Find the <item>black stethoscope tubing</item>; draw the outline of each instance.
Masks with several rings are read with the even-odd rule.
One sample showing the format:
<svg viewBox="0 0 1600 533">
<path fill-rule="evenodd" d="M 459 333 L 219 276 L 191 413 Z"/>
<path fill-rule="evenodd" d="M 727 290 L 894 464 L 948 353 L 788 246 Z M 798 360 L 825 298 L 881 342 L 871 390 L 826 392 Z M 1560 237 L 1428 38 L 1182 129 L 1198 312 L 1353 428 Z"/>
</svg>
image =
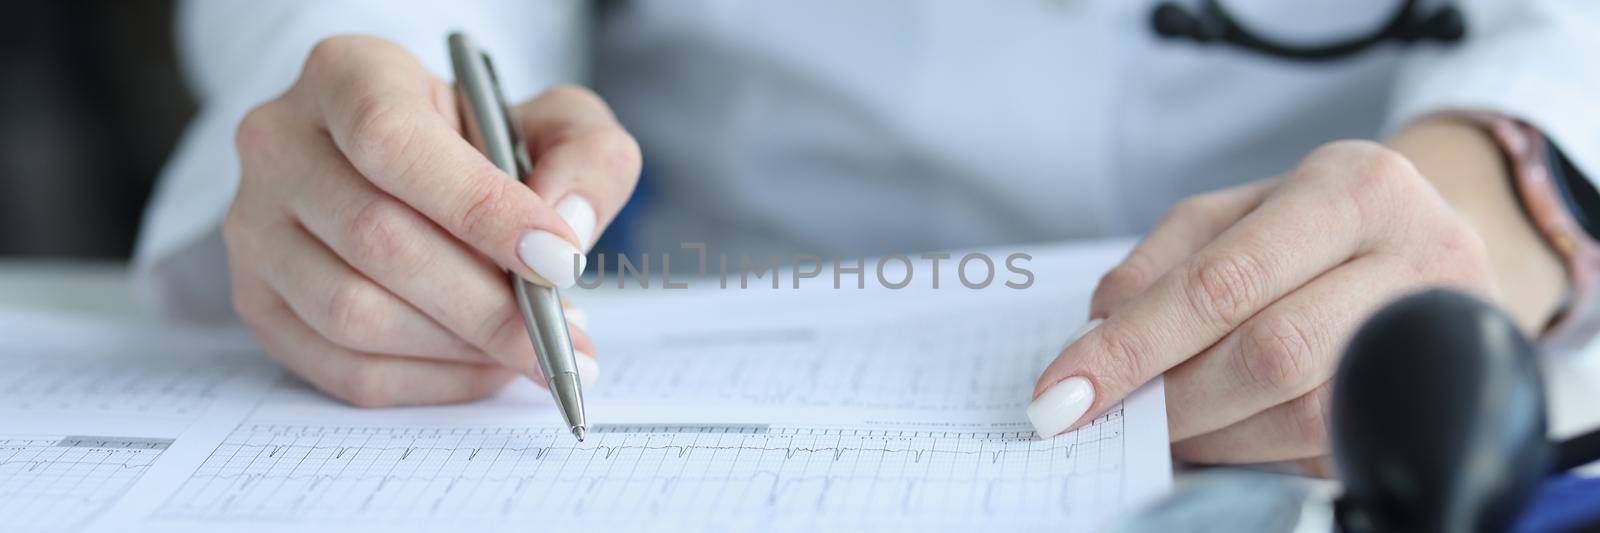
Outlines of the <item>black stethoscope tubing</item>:
<svg viewBox="0 0 1600 533">
<path fill-rule="evenodd" d="M 1277 42 L 1249 31 L 1216 0 L 1203 0 L 1200 11 L 1193 12 L 1172 1 L 1161 2 L 1151 13 L 1150 24 L 1155 33 L 1166 38 L 1186 38 L 1198 43 L 1225 43 L 1244 49 L 1283 59 L 1303 61 L 1325 61 L 1348 57 L 1387 41 L 1410 43 L 1421 40 L 1429 40 L 1445 43 L 1459 42 L 1466 34 L 1464 18 L 1454 5 L 1446 5 L 1429 14 L 1422 14 L 1418 0 L 1405 0 L 1381 29 L 1367 35 L 1325 45 L 1300 46 Z"/>
</svg>

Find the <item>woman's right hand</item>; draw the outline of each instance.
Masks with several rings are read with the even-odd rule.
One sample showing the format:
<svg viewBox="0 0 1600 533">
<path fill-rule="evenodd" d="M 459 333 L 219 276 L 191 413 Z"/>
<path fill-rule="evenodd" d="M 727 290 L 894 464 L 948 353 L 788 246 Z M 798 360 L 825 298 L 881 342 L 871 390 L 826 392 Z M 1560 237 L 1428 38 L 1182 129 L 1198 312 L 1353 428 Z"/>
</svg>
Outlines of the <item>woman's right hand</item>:
<svg viewBox="0 0 1600 533">
<path fill-rule="evenodd" d="M 512 111 L 524 133 L 535 164 L 525 185 L 498 169 L 463 138 L 454 90 L 398 45 L 378 38 L 353 36 L 326 39 L 313 48 L 295 85 L 284 94 L 253 109 L 239 125 L 236 142 L 242 165 L 241 183 L 223 226 L 235 307 L 270 357 L 324 391 L 358 406 L 381 406 L 469 401 L 493 394 L 520 374 L 544 384 L 505 271 L 544 285 L 571 286 L 582 269 L 582 255 L 630 196 L 641 168 L 639 148 L 601 99 L 583 88 L 557 87 Z M 592 341 L 582 332 L 582 314 L 568 311 L 580 372 L 587 383 L 597 374 Z"/>
</svg>

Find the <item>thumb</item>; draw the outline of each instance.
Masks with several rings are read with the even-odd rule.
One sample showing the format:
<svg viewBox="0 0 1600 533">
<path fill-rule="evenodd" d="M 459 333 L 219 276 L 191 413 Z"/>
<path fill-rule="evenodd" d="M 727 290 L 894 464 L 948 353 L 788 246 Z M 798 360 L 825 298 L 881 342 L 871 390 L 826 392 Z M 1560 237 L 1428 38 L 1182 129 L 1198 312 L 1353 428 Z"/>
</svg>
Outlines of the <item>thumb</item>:
<svg viewBox="0 0 1600 533">
<path fill-rule="evenodd" d="M 540 196 L 552 202 L 557 213 L 573 230 L 582 249 L 587 250 L 627 202 L 639 179 L 642 163 L 639 144 L 617 121 L 603 100 L 588 90 L 573 86 L 558 86 L 517 109 L 521 126 L 526 133 L 535 163 L 526 181 Z"/>
</svg>

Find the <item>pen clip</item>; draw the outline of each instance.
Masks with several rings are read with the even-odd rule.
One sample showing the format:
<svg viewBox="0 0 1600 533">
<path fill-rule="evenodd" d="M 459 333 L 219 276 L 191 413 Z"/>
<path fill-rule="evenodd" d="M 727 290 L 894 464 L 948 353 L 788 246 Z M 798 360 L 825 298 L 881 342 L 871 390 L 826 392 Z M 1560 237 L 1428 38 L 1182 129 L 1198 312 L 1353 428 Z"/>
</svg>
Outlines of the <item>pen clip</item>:
<svg viewBox="0 0 1600 533">
<path fill-rule="evenodd" d="M 490 88 L 494 95 L 495 104 L 499 109 L 505 125 L 507 137 L 510 141 L 516 170 L 514 177 L 520 181 L 524 181 L 531 172 L 531 158 L 526 144 L 513 114 L 511 113 L 503 93 L 497 71 L 491 59 L 486 52 L 479 51 L 477 55 L 481 60 L 490 83 Z"/>
<path fill-rule="evenodd" d="M 461 110 L 463 133 L 474 146 L 499 168 L 519 181 L 524 181 L 531 171 L 532 166 L 525 142 L 508 108 L 491 58 L 464 34 L 459 32 L 451 35 L 448 42 L 455 76 L 456 90 Z"/>
</svg>

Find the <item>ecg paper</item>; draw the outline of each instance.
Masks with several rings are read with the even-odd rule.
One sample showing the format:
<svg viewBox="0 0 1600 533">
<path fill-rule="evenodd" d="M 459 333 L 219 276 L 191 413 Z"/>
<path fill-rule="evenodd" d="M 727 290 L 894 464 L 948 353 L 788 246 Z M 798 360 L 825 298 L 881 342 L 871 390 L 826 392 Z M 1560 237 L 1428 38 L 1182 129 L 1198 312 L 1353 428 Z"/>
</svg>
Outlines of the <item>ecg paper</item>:
<svg viewBox="0 0 1600 533">
<path fill-rule="evenodd" d="M 32 354 L 7 367 L 0 377 L 0 405 L 6 410 L 37 415 L 60 413 L 76 416 L 87 414 L 181 417 L 201 412 L 214 401 L 217 387 L 232 376 L 241 363 L 231 358 L 210 358 L 191 360 L 155 357 L 136 357 L 118 358 L 94 356 L 86 357 L 52 351 Z"/>
<path fill-rule="evenodd" d="M 11 529 L 44 531 L 65 530 L 82 524 L 91 514 L 103 509 L 121 497 L 171 443 L 171 439 L 46 435 L 0 435 L 0 515 Z"/>
<path fill-rule="evenodd" d="M 601 376 L 587 394 L 591 426 L 588 440 L 578 444 L 560 423 L 547 392 L 523 381 L 489 400 L 463 405 L 364 410 L 337 403 L 291 378 L 272 382 L 273 371 L 208 367 L 203 361 L 91 375 L 112 385 L 109 390 L 70 380 L 58 388 L 36 386 L 48 372 L 39 369 L 0 402 L 54 409 L 53 418 L 117 406 L 143 406 L 153 419 L 205 419 L 152 433 L 96 415 L 57 428 L 35 417 L 26 434 L 0 435 L 0 454 L 15 452 L 22 462 L 48 459 L 96 470 L 56 485 L 60 509 L 94 507 L 84 518 L 28 529 L 118 531 L 399 531 L 422 530 L 610 531 L 1013 530 L 1094 531 L 1166 489 L 1170 481 L 1164 401 L 1157 381 L 1080 430 L 1049 440 L 1034 436 L 1024 414 L 1035 378 L 1081 322 L 1093 276 L 1120 249 L 1083 264 L 1054 263 L 1059 276 L 1028 291 L 672 292 L 582 295 L 601 354 Z M 6 492 L 46 493 L 40 483 L 0 469 L 0 485 Z M 16 512 L 0 506 L 0 524 L 59 513 Z M 232 401 L 247 389 L 255 391 L 252 402 Z M 144 401 L 106 402 L 117 393 Z M 80 373 L 63 364 L 47 367 L 64 374 Z"/>
<path fill-rule="evenodd" d="M 593 439 L 577 445 L 562 428 L 424 428 L 251 424 L 238 429 L 161 510 L 159 518 L 287 520 L 392 526 L 411 524 L 537 524 L 570 530 L 586 524 L 605 530 L 627 525 L 707 524 L 754 529 L 793 527 L 990 527 L 1034 524 L 1068 528 L 1095 524 L 1094 516 L 1119 508 L 1123 494 L 1121 471 L 1125 455 L 1120 411 L 1071 437 L 1040 442 L 1021 432 L 900 431 L 758 426 L 602 426 Z"/>
<path fill-rule="evenodd" d="M 279 373 L 235 340 L 204 335 L 180 335 L 181 341 L 134 326 L 12 314 L 0 314 L 0 447 L 0 530 L 11 532 L 79 531 L 131 494 L 164 459 L 168 476 L 185 474 L 185 465 L 209 449 L 208 435 L 218 438 L 242 418 L 267 389 Z M 181 434 L 187 442 L 176 443 Z"/>
</svg>

